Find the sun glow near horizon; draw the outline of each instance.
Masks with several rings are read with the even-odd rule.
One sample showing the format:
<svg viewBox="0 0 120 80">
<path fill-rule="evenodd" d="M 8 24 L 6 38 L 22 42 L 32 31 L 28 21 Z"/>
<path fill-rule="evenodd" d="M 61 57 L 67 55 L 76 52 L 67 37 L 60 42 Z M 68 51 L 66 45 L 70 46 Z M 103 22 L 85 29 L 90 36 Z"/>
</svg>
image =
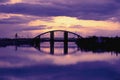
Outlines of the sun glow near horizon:
<svg viewBox="0 0 120 80">
<path fill-rule="evenodd" d="M 10 2 L 11 4 L 20 3 L 23 1 L 21 0 L 10 0 Z"/>
<path fill-rule="evenodd" d="M 55 28 L 55 27 L 59 28 L 60 27 L 68 28 L 76 26 L 76 25 L 81 27 L 85 27 L 97 29 L 108 30 L 118 30 L 120 27 L 120 23 L 118 22 L 107 21 L 106 19 L 106 21 L 102 21 L 90 20 L 86 20 L 78 19 L 74 17 L 58 16 L 60 17 L 54 17 L 53 16 L 52 21 L 44 21 L 39 19 L 31 21 L 28 23 L 28 26 L 38 26 L 42 25 L 51 26 Z"/>
</svg>

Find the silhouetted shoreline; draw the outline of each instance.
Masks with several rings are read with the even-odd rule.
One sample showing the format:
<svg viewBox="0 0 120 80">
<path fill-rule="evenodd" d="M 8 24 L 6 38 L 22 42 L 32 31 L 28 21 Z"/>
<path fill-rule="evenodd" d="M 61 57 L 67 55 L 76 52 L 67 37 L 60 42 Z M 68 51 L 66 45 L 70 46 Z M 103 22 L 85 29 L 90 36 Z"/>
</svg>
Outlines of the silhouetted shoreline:
<svg viewBox="0 0 120 80">
<path fill-rule="evenodd" d="M 76 39 L 76 40 L 75 42 L 81 51 L 86 51 L 86 52 L 88 51 L 97 52 L 101 53 L 99 52 L 113 52 L 119 54 L 120 52 L 120 37 L 102 37 L 90 36 L 92 37 L 80 38 Z M 34 46 L 34 41 L 36 41 L 32 38 L 21 38 L 13 39 L 5 38 L 1 38 L 0 41 L 0 47 L 14 46 L 27 45 L 35 47 Z"/>
<path fill-rule="evenodd" d="M 77 40 L 76 43 L 79 47 L 81 51 L 85 51 L 100 52 L 111 52 L 120 53 L 120 37 L 101 37 L 91 36 L 93 37 L 82 38 Z"/>
<path fill-rule="evenodd" d="M 17 46 L 22 45 L 32 45 L 33 39 L 31 38 L 21 38 L 15 39 L 5 38 L 1 38 L 0 41 L 0 47 L 12 46 L 16 46 L 17 44 Z"/>
</svg>

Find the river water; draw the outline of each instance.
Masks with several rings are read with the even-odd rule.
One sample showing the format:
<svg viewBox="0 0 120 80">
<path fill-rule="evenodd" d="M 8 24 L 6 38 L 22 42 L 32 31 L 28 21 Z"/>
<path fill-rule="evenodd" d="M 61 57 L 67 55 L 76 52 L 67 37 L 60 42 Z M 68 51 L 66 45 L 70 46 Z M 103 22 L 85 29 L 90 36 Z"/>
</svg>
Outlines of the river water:
<svg viewBox="0 0 120 80">
<path fill-rule="evenodd" d="M 50 50 L 50 48 L 49 44 L 45 43 L 43 44 L 41 44 L 41 49 L 39 49 L 39 50 L 33 47 L 27 46 L 13 46 L 1 47 L 0 50 L 0 80 L 120 80 L 120 55 L 113 52 L 101 52 L 85 51 L 81 51 L 77 46 L 70 43 L 68 48 L 68 53 L 64 55 L 63 46 L 60 42 L 60 44 L 56 43 L 55 46 L 54 50 L 54 54 L 49 54 Z"/>
</svg>

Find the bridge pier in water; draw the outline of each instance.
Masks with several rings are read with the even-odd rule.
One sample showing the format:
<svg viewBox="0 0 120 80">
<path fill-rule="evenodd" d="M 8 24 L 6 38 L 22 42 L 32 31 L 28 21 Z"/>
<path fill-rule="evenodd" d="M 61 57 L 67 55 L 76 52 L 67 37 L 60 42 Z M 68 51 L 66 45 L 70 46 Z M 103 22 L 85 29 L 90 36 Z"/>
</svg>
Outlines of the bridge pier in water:
<svg viewBox="0 0 120 80">
<path fill-rule="evenodd" d="M 40 49 L 40 36 L 38 36 L 35 40 L 34 42 L 35 46 L 39 51 Z"/>
<path fill-rule="evenodd" d="M 50 54 L 54 54 L 54 31 L 51 31 L 50 34 Z"/>
<path fill-rule="evenodd" d="M 55 38 L 54 40 L 55 37 L 54 36 L 54 31 L 51 31 L 50 34 L 50 54 L 54 54 L 54 46 L 55 40 L 54 42 Z M 68 32 L 66 30 L 64 33 L 64 54 L 68 54 Z"/>
<path fill-rule="evenodd" d="M 66 30 L 64 33 L 64 54 L 68 54 L 68 32 Z"/>
</svg>

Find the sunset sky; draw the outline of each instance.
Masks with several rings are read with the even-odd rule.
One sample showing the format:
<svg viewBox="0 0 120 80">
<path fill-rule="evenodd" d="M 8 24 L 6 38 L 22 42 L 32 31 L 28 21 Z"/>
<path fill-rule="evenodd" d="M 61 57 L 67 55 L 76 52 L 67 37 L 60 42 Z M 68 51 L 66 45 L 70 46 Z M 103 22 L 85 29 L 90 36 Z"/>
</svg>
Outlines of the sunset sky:
<svg viewBox="0 0 120 80">
<path fill-rule="evenodd" d="M 53 30 L 66 30 L 74 32 L 79 34 L 84 37 L 91 36 L 120 36 L 120 0 L 0 0 L 0 38 L 5 37 L 14 37 L 15 33 L 19 33 L 17 34 L 21 37 L 33 37 L 43 32 Z"/>
</svg>

